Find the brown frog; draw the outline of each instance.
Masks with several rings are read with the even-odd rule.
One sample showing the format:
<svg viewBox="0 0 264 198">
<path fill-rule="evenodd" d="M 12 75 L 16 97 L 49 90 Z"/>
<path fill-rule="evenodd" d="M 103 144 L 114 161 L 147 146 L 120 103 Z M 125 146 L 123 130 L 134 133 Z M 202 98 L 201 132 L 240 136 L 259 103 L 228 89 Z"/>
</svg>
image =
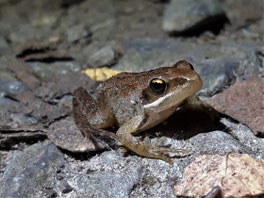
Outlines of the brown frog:
<svg viewBox="0 0 264 198">
<path fill-rule="evenodd" d="M 97 87 L 96 92 L 92 95 L 88 93 L 85 89 L 80 87 L 75 91 L 73 101 L 73 111 L 76 124 L 86 137 L 91 138 L 98 135 L 111 137 L 120 141 L 123 146 L 141 156 L 160 159 L 172 164 L 172 160 L 163 153 L 170 152 L 186 152 L 186 150 L 180 149 L 173 149 L 160 147 L 147 143 L 141 141 L 132 135 L 133 133 L 146 130 L 162 122 L 170 116 L 183 102 L 187 105 L 190 100 L 190 104 L 194 104 L 193 95 L 201 88 L 203 83 L 201 78 L 194 70 L 193 66 L 183 59 L 170 67 L 163 67 L 149 71 L 138 73 L 121 73 L 105 81 Z M 113 126 L 118 126 L 118 131 L 114 133 L 104 130 Z"/>
</svg>

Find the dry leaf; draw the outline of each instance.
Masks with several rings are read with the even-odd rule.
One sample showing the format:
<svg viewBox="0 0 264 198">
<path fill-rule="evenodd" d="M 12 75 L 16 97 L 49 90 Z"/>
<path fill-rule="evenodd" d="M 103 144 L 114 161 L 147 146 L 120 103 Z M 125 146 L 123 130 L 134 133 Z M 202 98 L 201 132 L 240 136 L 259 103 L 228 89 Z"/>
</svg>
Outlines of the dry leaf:
<svg viewBox="0 0 264 198">
<path fill-rule="evenodd" d="M 106 80 L 111 77 L 120 73 L 124 71 L 122 71 L 109 69 L 108 67 L 104 67 L 100 68 L 97 68 L 87 69 L 84 71 L 82 71 L 92 79 L 96 81 L 102 81 Z"/>
<path fill-rule="evenodd" d="M 264 163 L 252 158 L 246 154 L 228 154 L 224 156 L 216 155 L 202 155 L 197 157 L 194 162 L 187 167 L 184 173 L 182 181 L 174 187 L 174 191 L 175 195 L 180 196 L 186 196 L 191 197 L 204 196 L 209 193 L 214 186 L 219 186 L 221 189 L 223 197 L 244 197 L 249 196 L 264 195 Z"/>
</svg>

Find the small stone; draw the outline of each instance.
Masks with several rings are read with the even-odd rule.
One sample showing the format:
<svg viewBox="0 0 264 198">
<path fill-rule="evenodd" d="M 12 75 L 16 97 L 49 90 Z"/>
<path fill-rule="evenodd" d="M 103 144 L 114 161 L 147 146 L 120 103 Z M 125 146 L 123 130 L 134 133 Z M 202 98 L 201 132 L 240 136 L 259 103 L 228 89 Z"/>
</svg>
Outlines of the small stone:
<svg viewBox="0 0 264 198">
<path fill-rule="evenodd" d="M 202 0 L 198 1 L 194 0 L 171 0 L 171 1 L 167 6 L 164 12 L 163 23 L 163 29 L 168 32 L 181 32 L 190 28 L 198 24 L 198 23 L 206 21 L 206 19 L 212 18 L 214 17 L 218 17 L 225 14 L 224 11 L 219 3 L 215 0 Z M 207 23 L 212 23 L 212 20 L 208 20 Z"/>
<path fill-rule="evenodd" d="M 7 48 L 8 47 L 8 43 L 7 42 L 4 38 L 0 38 L 0 50 L 3 49 Z"/>
<path fill-rule="evenodd" d="M 4 91 L 3 92 L 15 94 L 20 93 L 24 91 L 24 84 L 20 81 L 18 81 L 13 73 L 9 71 L 4 69 L 0 69 L 0 91 Z"/>
<path fill-rule="evenodd" d="M 22 82 L 15 80 L 17 81 L 4 81 L 0 80 L 0 91 L 4 91 L 8 93 L 15 94 L 16 94 L 20 93 L 24 91 L 24 86 Z"/>
<path fill-rule="evenodd" d="M 216 154 L 223 155 L 232 152 L 240 152 L 253 154 L 253 150 L 250 148 L 241 144 L 234 138 L 230 135 L 222 131 L 215 131 L 207 133 L 202 133 L 195 136 L 186 142 L 187 150 L 189 145 L 191 149 L 192 147 L 192 152 L 198 153 L 201 154 L 205 153 L 210 154 Z"/>
<path fill-rule="evenodd" d="M 65 181 L 63 183 L 62 181 L 63 188 L 62 193 L 66 194 L 72 191 L 73 189 L 73 187 L 69 185 L 69 183 Z"/>
<path fill-rule="evenodd" d="M 202 78 L 203 79 L 204 79 L 203 87 L 200 91 L 199 94 L 209 96 L 207 95 L 211 96 L 218 92 L 222 91 L 225 87 L 227 87 L 234 82 L 236 77 L 234 73 L 239 67 L 240 66 L 238 61 L 234 60 L 226 59 L 209 59 L 201 61 L 200 61 L 196 63 L 196 61 L 190 61 L 195 65 L 199 65 L 200 69 L 199 73 Z"/>
<path fill-rule="evenodd" d="M 245 0 L 240 0 L 239 3 L 236 1 L 221 1 L 221 4 L 226 12 L 227 15 L 230 20 L 231 24 L 237 28 L 239 26 L 246 26 L 251 22 L 259 20 L 264 17 L 263 16 L 264 2 L 263 0 L 255 0 L 251 1 Z"/>
<path fill-rule="evenodd" d="M 48 133 L 48 138 L 55 144 L 59 147 L 67 150 L 73 152 L 84 152 L 91 151 L 95 150 L 95 146 L 92 142 L 87 140 L 82 134 L 75 124 L 75 123 L 72 117 L 70 117 L 65 119 L 54 122 L 49 128 Z"/>
<path fill-rule="evenodd" d="M 97 171 L 97 172 L 89 174 L 90 175 L 82 175 L 78 176 L 77 184 L 79 189 L 82 196 L 82 197 L 86 197 L 88 195 L 91 197 L 110 197 L 114 198 L 125 197 L 129 197 L 129 194 L 135 184 L 138 180 L 138 175 L 128 175 L 121 173 L 117 174 L 119 173 L 103 172 Z"/>
<path fill-rule="evenodd" d="M 89 64 L 93 67 L 111 66 L 116 63 L 116 54 L 114 50 L 111 46 L 107 46 L 100 49 L 91 55 L 88 60 Z"/>
<path fill-rule="evenodd" d="M 91 34 L 83 24 L 78 24 L 80 25 L 73 26 L 75 27 L 67 28 L 66 34 L 67 36 L 67 40 L 71 43 L 73 43 L 85 38 L 87 38 L 91 36 Z"/>
</svg>

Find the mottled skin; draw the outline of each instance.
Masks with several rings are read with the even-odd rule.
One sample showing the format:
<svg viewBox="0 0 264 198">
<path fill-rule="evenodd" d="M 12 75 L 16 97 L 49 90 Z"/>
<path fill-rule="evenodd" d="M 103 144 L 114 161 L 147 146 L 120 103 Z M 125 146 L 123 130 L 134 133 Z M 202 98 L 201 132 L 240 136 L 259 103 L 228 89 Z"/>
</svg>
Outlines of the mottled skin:
<svg viewBox="0 0 264 198">
<path fill-rule="evenodd" d="M 94 135 L 105 136 L 109 136 L 119 140 L 122 144 L 125 147 L 141 156 L 165 160 L 172 165 L 172 160 L 163 153 L 168 152 L 185 152 L 185 150 L 174 150 L 160 147 L 142 142 L 131 134 L 148 129 L 162 122 L 172 114 L 180 104 L 190 99 L 202 86 L 202 81 L 199 75 L 193 69 L 192 65 L 185 61 L 180 61 L 170 67 L 164 67 L 145 72 L 137 73 L 121 73 L 103 82 L 97 89 L 95 94 L 91 95 L 83 88 L 78 88 L 75 92 L 73 102 L 73 110 L 76 123 L 84 135 L 90 138 Z M 162 81 L 166 83 L 166 88 L 161 92 L 157 92 L 150 87 L 150 84 L 154 82 L 153 79 L 157 79 L 163 85 Z M 119 126 L 116 134 L 103 130 L 113 126 Z"/>
</svg>

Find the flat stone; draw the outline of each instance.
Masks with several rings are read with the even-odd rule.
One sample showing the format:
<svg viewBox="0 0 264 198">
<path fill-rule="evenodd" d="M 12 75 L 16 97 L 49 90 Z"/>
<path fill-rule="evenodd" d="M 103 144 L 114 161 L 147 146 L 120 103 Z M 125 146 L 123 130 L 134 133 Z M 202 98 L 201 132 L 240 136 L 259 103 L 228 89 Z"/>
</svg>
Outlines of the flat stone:
<svg viewBox="0 0 264 198">
<path fill-rule="evenodd" d="M 215 0 L 203 0 L 199 1 L 191 0 L 171 0 L 169 4 L 167 6 L 164 12 L 163 23 L 163 28 L 165 31 L 172 32 L 172 31 L 181 32 L 190 28 L 210 18 L 217 17 L 220 15 L 224 15 L 224 11 L 219 3 Z M 208 20 L 207 23 L 211 23 L 213 22 Z"/>
<path fill-rule="evenodd" d="M 85 169 L 77 172 L 74 176 L 69 183 L 74 189 L 78 189 L 70 193 L 70 197 L 111 197 L 115 198 L 120 197 L 128 197 L 131 191 L 137 183 L 141 176 L 142 164 L 139 160 L 139 158 L 129 159 L 124 158 L 124 157 L 116 152 L 112 151 L 108 151 L 96 156 L 90 160 L 85 162 Z"/>
<path fill-rule="evenodd" d="M 45 141 L 31 146 L 27 148 L 23 151 L 18 153 L 9 161 L 7 166 L 2 180 L 1 181 L 0 197 L 10 198 L 13 197 L 19 197 L 23 198 L 30 197 L 47 197 L 51 195 L 54 191 L 56 187 L 56 173 L 65 163 L 63 155 L 57 148 L 54 144 L 49 141 Z"/>
<path fill-rule="evenodd" d="M 264 1 L 260 0 L 255 0 L 249 1 L 245 0 L 241 0 L 238 4 L 236 1 L 221 1 L 221 4 L 227 15 L 233 27 L 234 26 L 235 27 L 248 25 L 248 24 L 261 19 L 263 17 Z"/>
<path fill-rule="evenodd" d="M 100 49 L 91 55 L 88 59 L 88 63 L 93 67 L 111 66 L 116 62 L 116 54 L 112 47 L 111 46 L 107 46 Z"/>
<path fill-rule="evenodd" d="M 232 152 L 232 153 L 237 152 L 252 154 L 254 153 L 252 149 L 239 143 L 235 138 L 228 134 L 222 131 L 213 131 L 213 132 L 198 134 L 199 135 L 193 137 L 189 140 L 187 142 L 187 150 L 189 145 L 192 149 L 191 153 L 192 152 L 196 154 L 205 154 L 203 153 L 210 154 L 216 154 L 223 155 Z"/>
<path fill-rule="evenodd" d="M 80 41 L 82 39 L 86 39 L 91 36 L 91 34 L 86 27 L 82 24 L 77 24 L 79 25 L 76 25 L 72 27 L 67 29 L 66 32 L 68 42 L 73 43 Z"/>
<path fill-rule="evenodd" d="M 222 91 L 225 87 L 227 87 L 235 81 L 236 77 L 234 73 L 234 71 L 238 70 L 240 65 L 239 61 L 233 59 L 229 59 L 228 58 L 224 59 L 212 59 L 198 60 L 190 59 L 190 62 L 194 65 L 199 65 L 199 73 L 203 80 L 203 86 L 201 90 L 199 91 L 199 95 L 202 95 L 211 96 L 218 92 Z"/>
<path fill-rule="evenodd" d="M 16 81 L 4 80 L 0 80 L 0 91 L 6 92 L 8 93 L 15 94 L 20 93 L 24 91 L 24 86 L 22 82 L 15 80 Z"/>
<path fill-rule="evenodd" d="M 12 93 L 13 94 L 20 93 L 24 91 L 24 86 L 22 82 L 18 81 L 13 73 L 5 69 L 0 69 L 0 92 Z"/>
<path fill-rule="evenodd" d="M 18 121 L 13 119 L 14 114 L 21 112 L 23 110 L 23 106 L 21 103 L 17 102 L 5 97 L 5 92 L 0 92 L 0 110 L 1 108 L 0 115 L 0 126 L 13 126 L 17 124 L 16 121 Z"/>
<path fill-rule="evenodd" d="M 3 54 L 7 54 L 5 53 L 6 49 L 8 49 L 9 46 L 6 40 L 6 39 L 1 37 L 0 40 L 0 55 Z"/>
<path fill-rule="evenodd" d="M 264 135 L 264 109 L 263 105 L 264 91 L 264 80 L 263 76 L 254 76 L 247 80 L 241 82 L 237 82 L 233 85 L 227 89 L 211 98 L 206 101 L 220 112 L 229 116 L 249 126 L 253 131 L 257 135 Z"/>
<path fill-rule="evenodd" d="M 96 172 L 97 173 L 87 175 L 83 175 L 78 179 L 77 183 L 79 187 L 80 191 L 84 191 L 83 193 L 84 197 L 90 195 L 88 196 L 95 197 L 110 197 L 114 198 L 125 197 L 129 198 L 129 193 L 133 187 L 135 183 L 135 179 L 131 179 L 136 176 L 131 177 L 127 175 L 122 174 L 118 174 L 103 172 L 98 172 L 100 171 Z"/>
<path fill-rule="evenodd" d="M 81 132 L 77 127 L 72 117 L 71 116 L 67 118 L 57 121 L 56 121 L 50 126 L 47 134 L 49 139 L 55 144 L 59 147 L 72 152 L 86 152 L 95 150 L 95 147 L 93 143 L 85 138 L 84 137 Z"/>
</svg>

